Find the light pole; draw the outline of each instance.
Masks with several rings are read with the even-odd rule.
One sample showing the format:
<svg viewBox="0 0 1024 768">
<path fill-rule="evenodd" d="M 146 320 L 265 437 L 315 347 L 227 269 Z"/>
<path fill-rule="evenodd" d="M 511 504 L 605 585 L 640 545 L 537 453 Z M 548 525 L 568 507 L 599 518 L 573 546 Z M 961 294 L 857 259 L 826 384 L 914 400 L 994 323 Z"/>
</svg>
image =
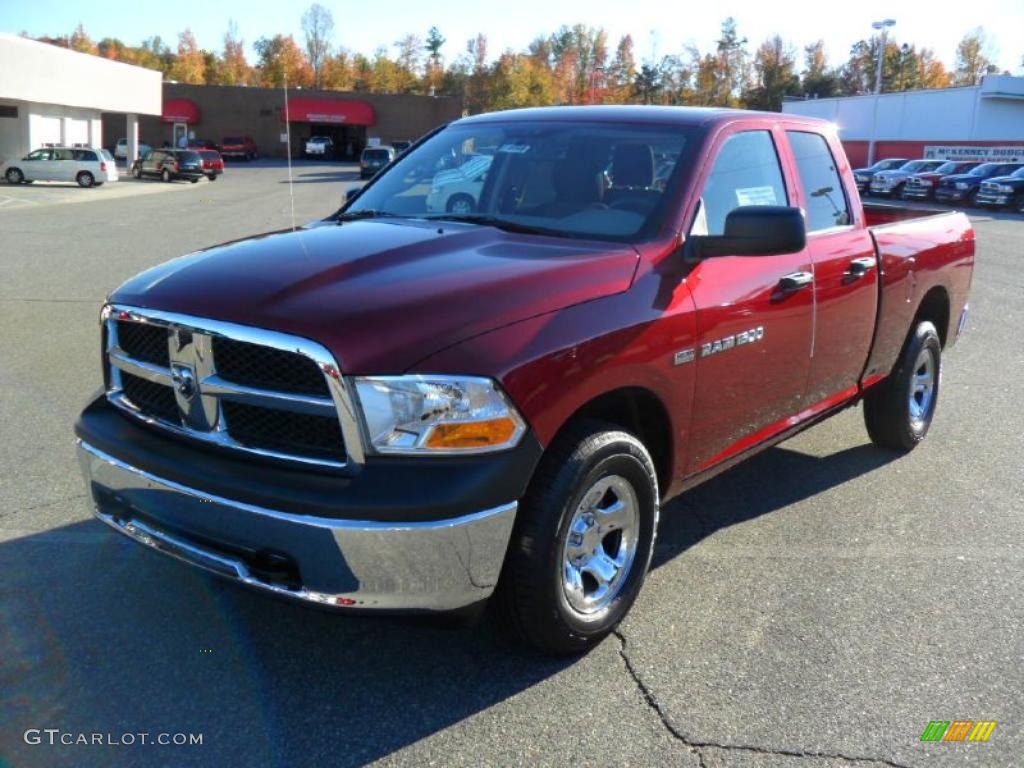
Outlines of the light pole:
<svg viewBox="0 0 1024 768">
<path fill-rule="evenodd" d="M 877 31 L 881 31 L 881 36 L 876 73 L 875 96 L 873 111 L 872 130 L 868 154 L 868 166 L 873 165 L 875 161 L 875 149 L 877 130 L 877 114 L 882 82 L 882 75 L 887 37 L 887 29 L 896 23 L 894 19 L 885 19 L 885 20 L 873 22 L 871 27 Z"/>
</svg>

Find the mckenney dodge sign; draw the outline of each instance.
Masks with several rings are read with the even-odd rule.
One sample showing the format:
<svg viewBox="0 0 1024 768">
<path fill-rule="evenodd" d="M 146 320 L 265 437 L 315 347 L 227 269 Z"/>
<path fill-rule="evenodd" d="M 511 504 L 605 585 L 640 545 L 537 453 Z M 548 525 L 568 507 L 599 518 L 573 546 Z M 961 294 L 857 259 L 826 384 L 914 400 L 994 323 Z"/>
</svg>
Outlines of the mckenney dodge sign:
<svg viewBox="0 0 1024 768">
<path fill-rule="evenodd" d="M 1024 146 L 925 146 L 923 159 L 948 160 L 967 160 L 1017 162 L 1024 162 Z"/>
</svg>

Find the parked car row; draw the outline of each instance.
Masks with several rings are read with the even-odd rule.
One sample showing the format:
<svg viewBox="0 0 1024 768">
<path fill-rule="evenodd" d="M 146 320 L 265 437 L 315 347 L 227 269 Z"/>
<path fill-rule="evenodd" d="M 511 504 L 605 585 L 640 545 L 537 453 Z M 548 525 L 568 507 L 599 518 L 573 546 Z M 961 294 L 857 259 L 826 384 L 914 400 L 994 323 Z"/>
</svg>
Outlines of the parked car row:
<svg viewBox="0 0 1024 768">
<path fill-rule="evenodd" d="M 870 167 L 855 169 L 854 176 L 857 187 L 862 194 L 906 199 L 933 200 L 938 202 L 997 208 L 1010 208 L 1024 214 L 1024 163 L 1012 162 L 913 160 L 902 158 L 892 158 L 878 161 Z"/>
</svg>

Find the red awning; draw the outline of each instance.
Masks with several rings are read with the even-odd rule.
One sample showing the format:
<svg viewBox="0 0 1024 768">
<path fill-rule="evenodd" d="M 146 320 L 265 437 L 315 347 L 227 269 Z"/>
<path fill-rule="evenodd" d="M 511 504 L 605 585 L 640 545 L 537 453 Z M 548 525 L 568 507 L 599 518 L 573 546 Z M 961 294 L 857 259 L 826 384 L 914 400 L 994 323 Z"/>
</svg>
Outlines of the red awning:
<svg viewBox="0 0 1024 768">
<path fill-rule="evenodd" d="M 164 101 L 162 110 L 161 121 L 165 123 L 178 123 L 197 124 L 200 120 L 200 112 L 198 106 L 190 100 L 186 99 L 169 99 Z"/>
<path fill-rule="evenodd" d="M 288 109 L 288 122 L 296 122 L 344 124 L 370 126 L 375 124 L 375 112 L 373 106 L 367 102 L 355 100 L 335 100 L 308 98 L 294 98 L 289 100 Z"/>
</svg>

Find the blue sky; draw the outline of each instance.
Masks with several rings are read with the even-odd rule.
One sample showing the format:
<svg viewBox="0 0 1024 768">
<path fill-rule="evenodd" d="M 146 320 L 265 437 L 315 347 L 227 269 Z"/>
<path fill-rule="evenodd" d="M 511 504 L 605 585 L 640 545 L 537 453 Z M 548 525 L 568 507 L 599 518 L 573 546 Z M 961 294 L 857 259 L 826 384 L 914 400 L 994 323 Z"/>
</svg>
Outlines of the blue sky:
<svg viewBox="0 0 1024 768">
<path fill-rule="evenodd" d="M 822 37 L 833 63 L 844 60 L 852 42 L 871 34 L 871 21 L 893 16 L 898 22 L 893 31 L 895 39 L 931 47 L 948 66 L 954 61 L 956 43 L 967 30 L 979 25 L 986 29 L 994 62 L 1015 74 L 1024 74 L 1024 0 L 972 0 L 969 5 L 957 4 L 948 12 L 937 3 L 920 0 L 860 0 L 854 4 L 820 1 L 782 4 L 763 0 L 726 0 L 722 2 L 674 4 L 656 0 L 564 0 L 556 4 L 546 0 L 517 0 L 513 2 L 480 3 L 410 0 L 371 3 L 364 0 L 321 0 L 335 18 L 334 44 L 370 54 L 380 45 L 389 46 L 408 31 L 424 36 L 429 27 L 436 24 L 448 40 L 444 52 L 449 60 L 464 51 L 466 41 L 481 31 L 488 36 L 491 55 L 507 47 L 522 49 L 536 34 L 554 31 L 559 25 L 581 22 L 607 29 L 614 44 L 620 34 L 632 33 L 639 59 L 679 52 L 688 44 L 711 48 L 722 19 L 732 14 L 752 48 L 774 32 L 800 46 Z M 210 2 L 206 0 L 173 0 L 165 4 L 129 0 L 0 0 L 0 31 L 38 35 L 70 32 L 80 21 L 92 37 L 115 36 L 133 45 L 156 33 L 175 45 L 177 33 L 189 25 L 201 46 L 220 50 L 223 33 L 233 17 L 249 48 L 258 37 L 291 32 L 301 41 L 300 16 L 308 2 Z"/>
</svg>

